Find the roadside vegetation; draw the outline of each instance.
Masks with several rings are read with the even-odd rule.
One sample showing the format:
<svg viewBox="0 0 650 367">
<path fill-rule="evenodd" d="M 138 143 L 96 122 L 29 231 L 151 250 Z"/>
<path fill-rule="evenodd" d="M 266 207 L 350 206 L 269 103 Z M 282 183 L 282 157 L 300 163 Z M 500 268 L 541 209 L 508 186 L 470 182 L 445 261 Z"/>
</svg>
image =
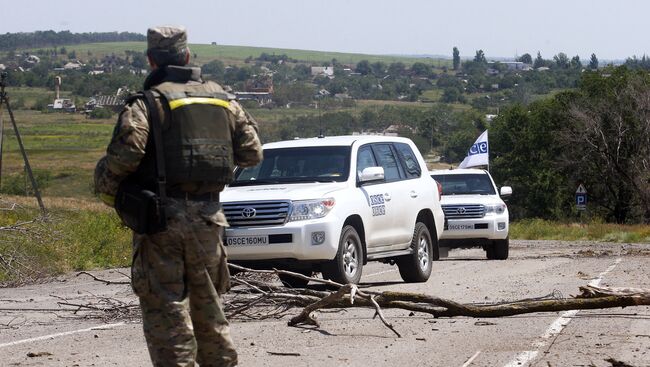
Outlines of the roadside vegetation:
<svg viewBox="0 0 650 367">
<path fill-rule="evenodd" d="M 598 220 L 594 220 L 584 223 L 578 221 L 574 222 L 566 222 L 552 221 L 540 219 L 527 219 L 510 223 L 510 236 L 512 239 L 531 240 L 552 240 L 575 241 L 589 241 L 623 243 L 650 243 L 650 226 L 641 224 L 633 225 L 626 225 L 611 223 L 605 223 Z"/>
</svg>

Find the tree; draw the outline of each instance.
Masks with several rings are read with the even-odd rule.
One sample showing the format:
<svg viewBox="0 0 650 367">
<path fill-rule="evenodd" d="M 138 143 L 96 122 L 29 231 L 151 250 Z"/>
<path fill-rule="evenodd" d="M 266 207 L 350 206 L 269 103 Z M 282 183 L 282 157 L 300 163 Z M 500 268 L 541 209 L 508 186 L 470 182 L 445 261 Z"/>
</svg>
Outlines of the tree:
<svg viewBox="0 0 650 367">
<path fill-rule="evenodd" d="M 362 60 L 358 62 L 356 66 L 356 72 L 361 74 L 362 75 L 366 75 L 370 74 L 371 70 L 369 61 L 367 60 Z"/>
<path fill-rule="evenodd" d="M 395 63 L 391 63 L 388 68 L 388 72 L 391 76 L 398 77 L 402 76 L 405 72 L 406 68 L 404 64 L 401 62 L 397 62 Z"/>
<path fill-rule="evenodd" d="M 453 103 L 458 102 L 461 98 L 462 94 L 460 90 L 458 88 L 448 87 L 444 89 L 443 94 L 441 97 L 441 102 L 446 103 Z"/>
<path fill-rule="evenodd" d="M 528 218 L 539 218 L 554 219 L 561 218 L 570 211 L 569 206 L 572 192 L 562 188 L 566 187 L 566 178 L 558 168 L 557 157 L 564 151 L 558 139 L 558 132 L 565 122 L 566 118 L 562 105 L 553 99 L 535 102 L 528 106 L 517 105 L 504 109 L 492 123 L 490 132 L 491 168 L 495 181 L 516 188 L 508 204 L 511 218 L 515 219 Z"/>
<path fill-rule="evenodd" d="M 372 74 L 377 77 L 384 77 L 386 74 L 386 64 L 380 61 L 379 61 L 372 63 L 370 66 Z"/>
<path fill-rule="evenodd" d="M 570 64 L 572 69 L 581 69 L 582 67 L 582 63 L 581 63 L 579 55 L 575 55 L 571 60 Z"/>
<path fill-rule="evenodd" d="M 570 62 L 568 57 L 565 53 L 561 52 L 557 54 L 553 57 L 556 66 L 561 69 L 568 69 L 570 65 Z"/>
<path fill-rule="evenodd" d="M 598 59 L 595 54 L 596 53 L 592 53 L 591 56 L 589 64 L 589 68 L 592 70 L 597 70 L 599 65 L 599 63 Z"/>
<path fill-rule="evenodd" d="M 575 180 L 582 180 L 588 189 L 598 212 L 603 213 L 605 219 L 619 223 L 642 220 L 646 222 L 650 221 L 650 188 L 648 184 L 650 177 L 650 165 L 647 160 L 650 155 L 650 76 L 643 70 L 630 70 L 625 67 L 620 67 L 609 71 L 607 76 L 597 73 L 588 73 L 583 77 L 578 94 L 574 95 L 567 109 L 570 118 L 562 133 L 567 149 L 562 161 Z"/>
<path fill-rule="evenodd" d="M 202 65 L 201 70 L 202 74 L 206 75 L 210 75 L 217 80 L 221 80 L 223 77 L 225 69 L 223 62 L 219 60 L 214 60 Z"/>
<path fill-rule="evenodd" d="M 530 54 L 526 53 L 517 59 L 517 61 L 522 62 L 526 64 L 533 64 L 532 56 Z"/>
<path fill-rule="evenodd" d="M 454 47 L 453 50 L 453 70 L 458 70 L 460 66 L 460 60 L 459 51 L 457 47 Z"/>
<path fill-rule="evenodd" d="M 487 63 L 483 50 L 477 50 L 474 59 L 475 62 L 483 63 Z"/>
<path fill-rule="evenodd" d="M 428 77 L 432 74 L 431 66 L 427 64 L 420 62 L 415 62 L 411 67 L 411 73 L 416 76 L 424 77 Z"/>
<path fill-rule="evenodd" d="M 542 57 L 540 52 L 538 51 L 536 59 L 534 61 L 533 66 L 535 69 L 545 66 L 546 62 L 545 61 Z"/>
</svg>

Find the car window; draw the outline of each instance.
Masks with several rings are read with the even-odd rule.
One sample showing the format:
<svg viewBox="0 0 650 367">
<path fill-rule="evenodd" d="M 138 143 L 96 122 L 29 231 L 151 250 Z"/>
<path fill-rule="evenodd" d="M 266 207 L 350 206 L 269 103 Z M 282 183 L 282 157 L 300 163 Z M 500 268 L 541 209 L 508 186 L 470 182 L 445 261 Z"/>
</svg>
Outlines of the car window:
<svg viewBox="0 0 650 367">
<path fill-rule="evenodd" d="M 373 150 L 377 159 L 378 163 L 384 170 L 385 181 L 395 181 L 401 178 L 400 174 L 400 170 L 397 161 L 389 144 L 373 144 Z"/>
<path fill-rule="evenodd" d="M 411 148 L 408 144 L 402 143 L 395 143 L 394 145 L 403 164 L 407 178 L 417 178 L 421 176 L 421 169 L 416 157 Z"/>
<path fill-rule="evenodd" d="M 442 195 L 492 195 L 496 194 L 492 182 L 487 174 L 435 174 L 431 176 L 442 185 Z"/>
<path fill-rule="evenodd" d="M 370 167 L 376 167 L 377 165 L 370 146 L 364 146 L 359 149 L 357 157 L 357 173 L 359 176 L 364 169 Z"/>
</svg>

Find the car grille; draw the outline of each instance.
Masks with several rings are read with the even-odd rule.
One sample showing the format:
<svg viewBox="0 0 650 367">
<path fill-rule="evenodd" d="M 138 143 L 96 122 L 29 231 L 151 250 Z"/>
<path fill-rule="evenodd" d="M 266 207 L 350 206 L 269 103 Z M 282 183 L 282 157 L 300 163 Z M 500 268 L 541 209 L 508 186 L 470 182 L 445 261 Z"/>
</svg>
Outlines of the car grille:
<svg viewBox="0 0 650 367">
<path fill-rule="evenodd" d="M 222 203 L 223 210 L 231 227 L 244 227 L 259 226 L 282 225 L 287 221 L 290 205 L 290 201 L 259 201 L 257 202 L 242 202 Z"/>
<path fill-rule="evenodd" d="M 446 218 L 449 219 L 474 218 L 481 218 L 485 216 L 485 207 L 482 205 L 443 205 L 442 208 Z"/>
</svg>

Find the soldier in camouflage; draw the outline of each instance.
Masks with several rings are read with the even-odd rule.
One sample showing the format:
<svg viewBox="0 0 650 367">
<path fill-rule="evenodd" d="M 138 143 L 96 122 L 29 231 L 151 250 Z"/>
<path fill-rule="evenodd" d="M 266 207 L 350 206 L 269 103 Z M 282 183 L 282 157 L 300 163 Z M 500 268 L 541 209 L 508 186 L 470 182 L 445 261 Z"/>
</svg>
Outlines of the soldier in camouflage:
<svg viewBox="0 0 650 367">
<path fill-rule="evenodd" d="M 200 176 L 195 175 L 186 180 L 167 180 L 168 200 L 166 204 L 167 230 L 153 234 L 133 234 L 132 288 L 140 299 L 144 332 L 152 361 L 155 366 L 233 366 L 237 364 L 237 357 L 219 296 L 229 289 L 230 277 L 222 240 L 223 228 L 228 225 L 218 202 L 218 196 L 227 179 L 211 179 L 210 166 L 218 165 L 219 160 L 208 154 Z M 211 118 L 220 120 L 220 126 L 229 129 L 223 148 L 224 156 L 232 162 L 215 172 L 226 172 L 234 164 L 245 167 L 258 164 L 262 158 L 261 144 L 257 134 L 257 124 L 236 101 L 218 96 L 228 96 L 219 84 L 201 81 L 200 69 L 186 66 L 189 60 L 186 30 L 181 27 L 157 27 L 148 30 L 148 56 L 152 69 L 145 82 L 144 89 L 156 91 L 156 102 L 163 124 L 165 161 L 176 146 L 167 147 L 166 131 L 172 131 L 178 117 L 171 118 L 171 111 L 178 107 L 202 105 L 204 109 L 211 108 Z M 143 181 L 155 178 L 153 173 L 144 169 L 150 159 L 149 114 L 142 98 L 131 98 L 121 112 L 105 157 L 98 162 L 95 172 L 96 189 L 103 201 L 112 206 L 120 183 L 127 177 L 141 177 Z M 178 162 L 166 162 L 170 176 L 188 169 Z M 215 121 L 200 121 L 201 131 L 210 133 L 210 125 Z M 197 144 L 191 148 L 198 151 L 203 148 Z"/>
</svg>

